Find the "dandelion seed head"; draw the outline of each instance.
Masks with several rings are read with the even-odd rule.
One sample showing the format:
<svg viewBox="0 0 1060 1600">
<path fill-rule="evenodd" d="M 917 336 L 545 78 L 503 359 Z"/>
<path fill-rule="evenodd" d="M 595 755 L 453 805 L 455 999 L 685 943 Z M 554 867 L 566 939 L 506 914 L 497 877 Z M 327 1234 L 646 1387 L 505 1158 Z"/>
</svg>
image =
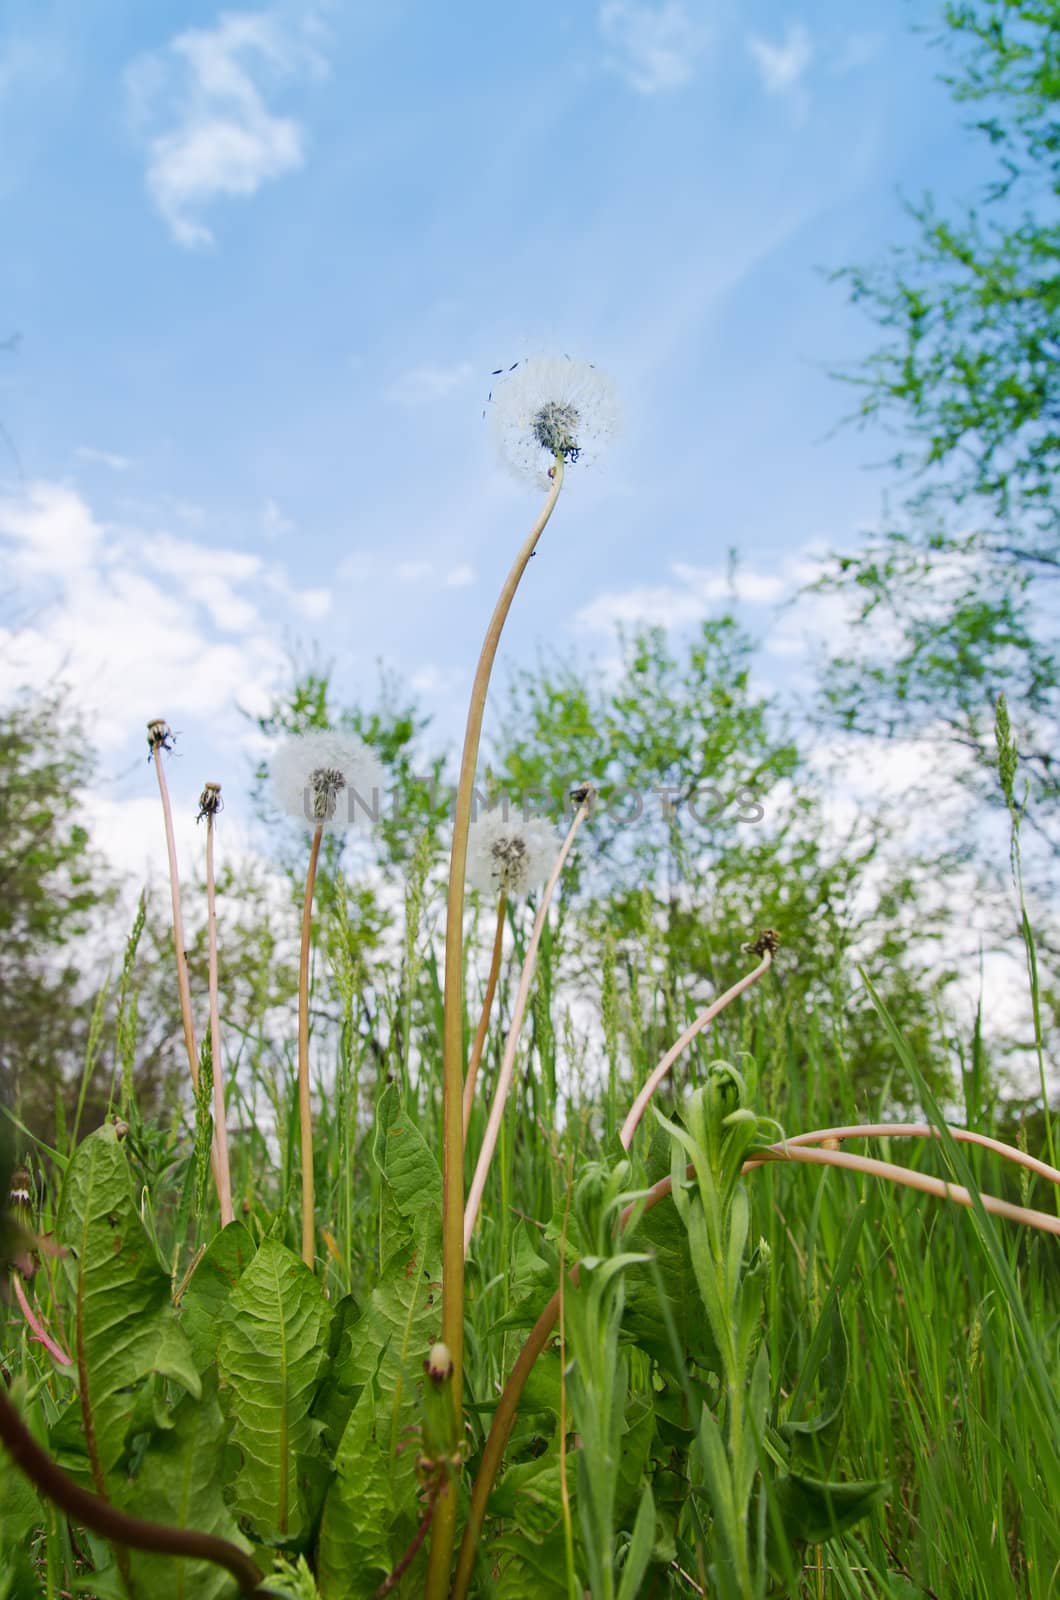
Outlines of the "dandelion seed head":
<svg viewBox="0 0 1060 1600">
<path fill-rule="evenodd" d="M 559 849 L 559 844 L 552 826 L 540 819 L 505 818 L 499 809 L 487 813 L 472 825 L 469 833 L 467 874 L 469 885 L 480 892 L 516 898 L 524 896 L 545 882 L 552 871 Z"/>
<path fill-rule="evenodd" d="M 315 731 L 289 737 L 277 750 L 272 763 L 272 788 L 278 807 L 307 827 L 332 832 L 369 826 L 379 811 L 380 798 L 385 782 L 385 771 L 368 747 L 351 735 Z"/>
<path fill-rule="evenodd" d="M 598 459 L 620 423 L 617 395 L 613 382 L 593 365 L 564 356 L 544 356 L 517 363 L 492 390 L 488 406 L 495 443 L 506 466 L 519 478 L 529 477 L 542 488 L 549 488 L 549 472 L 557 456 L 569 463 L 589 464 Z"/>
</svg>

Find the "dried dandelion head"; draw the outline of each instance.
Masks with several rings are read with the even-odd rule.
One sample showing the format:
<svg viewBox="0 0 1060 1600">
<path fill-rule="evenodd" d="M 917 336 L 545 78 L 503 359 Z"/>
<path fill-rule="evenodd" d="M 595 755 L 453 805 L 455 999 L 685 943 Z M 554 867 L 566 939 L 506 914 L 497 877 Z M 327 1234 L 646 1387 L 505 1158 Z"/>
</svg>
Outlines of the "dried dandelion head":
<svg viewBox="0 0 1060 1600">
<path fill-rule="evenodd" d="M 559 850 L 559 843 L 553 829 L 541 819 L 505 819 L 500 811 L 487 813 L 470 827 L 468 840 L 467 877 L 471 887 L 485 893 L 504 894 L 509 898 L 523 897 L 545 882 L 553 869 Z"/>
<path fill-rule="evenodd" d="M 272 764 L 272 787 L 279 808 L 309 828 L 332 832 L 370 824 L 380 816 L 380 798 L 385 782 L 385 771 L 369 748 L 353 736 L 316 731 L 290 737 L 278 748 Z"/>
<path fill-rule="evenodd" d="M 221 784 L 213 781 L 207 781 L 200 796 L 197 822 L 217 816 L 223 808 L 223 802 L 221 796 Z"/>
<path fill-rule="evenodd" d="M 563 356 L 534 358 L 515 364 L 491 392 L 488 407 L 495 441 L 504 463 L 520 478 L 528 477 L 546 490 L 555 460 L 588 464 L 597 459 L 618 427 L 619 416 L 616 390 L 611 380 L 591 364 Z"/>
</svg>

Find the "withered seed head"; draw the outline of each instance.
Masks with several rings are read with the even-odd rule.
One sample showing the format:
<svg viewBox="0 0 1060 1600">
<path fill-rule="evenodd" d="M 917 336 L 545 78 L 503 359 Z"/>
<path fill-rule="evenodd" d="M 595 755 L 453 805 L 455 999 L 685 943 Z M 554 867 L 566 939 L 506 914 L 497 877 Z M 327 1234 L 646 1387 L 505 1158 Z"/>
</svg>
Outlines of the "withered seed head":
<svg viewBox="0 0 1060 1600">
<path fill-rule="evenodd" d="M 221 798 L 221 783 L 207 781 L 204 786 L 199 802 L 199 810 L 196 820 L 199 821 L 216 816 L 223 808 L 223 802 Z"/>
</svg>

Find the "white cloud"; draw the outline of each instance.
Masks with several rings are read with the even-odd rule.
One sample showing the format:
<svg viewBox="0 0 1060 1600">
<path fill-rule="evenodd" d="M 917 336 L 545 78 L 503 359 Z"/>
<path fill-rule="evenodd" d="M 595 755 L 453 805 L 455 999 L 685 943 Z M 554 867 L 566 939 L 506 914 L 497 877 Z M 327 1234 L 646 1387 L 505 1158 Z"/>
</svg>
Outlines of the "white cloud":
<svg viewBox="0 0 1060 1600">
<path fill-rule="evenodd" d="M 758 572 L 748 569 L 699 568 L 683 563 L 673 563 L 669 570 L 678 583 L 635 587 L 627 590 L 605 592 L 579 610 L 574 619 L 576 626 L 588 631 L 612 633 L 617 625 L 679 627 L 702 618 L 712 604 L 722 601 L 752 605 L 769 605 L 777 602 L 791 589 L 791 576 Z"/>
<path fill-rule="evenodd" d="M 468 361 L 463 361 L 448 367 L 426 364 L 420 365 L 401 375 L 391 386 L 388 392 L 389 399 L 398 404 L 413 407 L 430 403 L 443 399 L 466 382 L 472 374 L 472 366 Z"/>
<path fill-rule="evenodd" d="M 415 582 L 420 581 L 430 576 L 433 569 L 432 564 L 429 560 L 419 559 L 412 559 L 399 562 L 395 569 L 395 574 L 398 579 L 404 582 Z"/>
<path fill-rule="evenodd" d="M 703 25 L 693 20 L 681 0 L 667 0 L 661 4 L 649 4 L 636 0 L 602 0 L 598 12 L 598 25 L 610 52 L 610 60 L 637 92 L 647 94 L 680 89 L 693 78 L 698 60 L 709 42 L 709 32 Z"/>
<path fill-rule="evenodd" d="M 409 680 L 410 686 L 415 693 L 426 695 L 440 695 L 451 698 L 466 682 L 466 676 L 462 669 L 444 668 L 434 663 L 428 663 L 412 672 Z"/>
<path fill-rule="evenodd" d="M 6 538 L 14 547 L 11 553 L 15 570 L 24 575 L 71 577 L 90 565 L 101 549 L 104 531 L 79 495 L 64 485 L 45 482 L 32 482 L 22 496 L 0 499 L 0 539 Z"/>
<path fill-rule="evenodd" d="M 78 459 L 94 464 L 102 465 L 116 472 L 125 472 L 132 464 L 130 458 L 114 453 L 86 446 L 82 446 L 77 448 L 75 453 Z"/>
<path fill-rule="evenodd" d="M 445 575 L 444 584 L 446 588 L 456 588 L 465 587 L 473 584 L 476 578 L 476 571 L 470 564 L 462 563 L 451 570 Z"/>
<path fill-rule="evenodd" d="M 321 616 L 331 601 L 326 591 L 293 589 L 282 567 L 265 568 L 259 556 L 132 527 L 103 524 L 82 497 L 63 484 L 31 483 L 21 495 L 0 498 L 0 591 L 17 590 L 23 621 L 0 627 L 0 698 L 23 684 L 69 683 L 90 722 L 92 744 L 103 750 L 119 750 L 150 716 L 190 719 L 228 744 L 243 738 L 245 730 L 235 706 L 266 710 L 271 686 L 283 681 L 289 668 L 273 613 Z"/>
<path fill-rule="evenodd" d="M 204 207 L 225 196 L 252 196 L 265 183 L 299 169 L 305 160 L 304 130 L 295 118 L 275 114 L 266 103 L 262 88 L 322 67 L 321 59 L 310 39 L 311 14 L 299 29 L 288 26 L 275 11 L 223 13 L 213 28 L 193 28 L 175 36 L 164 51 L 137 59 L 126 72 L 126 86 L 134 123 L 147 140 L 147 188 L 177 242 L 190 249 L 210 245 L 214 236 L 199 215 Z"/>
<path fill-rule="evenodd" d="M 757 67 L 762 84 L 767 94 L 776 95 L 791 92 L 797 88 L 813 57 L 813 47 L 808 29 L 800 22 L 789 24 L 782 44 L 776 45 L 756 35 L 748 36 L 747 47 Z"/>
<path fill-rule="evenodd" d="M 251 602 L 236 593 L 234 585 L 255 578 L 261 571 L 261 562 L 257 556 L 236 551 L 219 549 L 160 533 L 143 541 L 142 554 L 147 564 L 168 579 L 179 583 L 186 594 L 205 610 L 216 627 L 223 631 L 239 633 L 255 626 L 258 616 L 257 609 Z"/>
</svg>

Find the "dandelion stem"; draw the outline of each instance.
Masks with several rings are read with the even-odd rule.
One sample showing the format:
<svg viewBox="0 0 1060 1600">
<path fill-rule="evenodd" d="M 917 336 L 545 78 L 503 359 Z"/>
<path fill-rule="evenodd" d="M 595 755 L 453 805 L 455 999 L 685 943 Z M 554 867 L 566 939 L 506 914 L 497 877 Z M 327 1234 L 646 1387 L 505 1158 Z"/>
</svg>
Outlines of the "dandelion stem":
<svg viewBox="0 0 1060 1600">
<path fill-rule="evenodd" d="M 463 1436 L 462 1411 L 464 1330 L 463 1167 L 463 921 L 467 851 L 474 782 L 487 691 L 500 637 L 520 580 L 557 502 L 564 478 L 564 461 L 557 455 L 552 471 L 552 485 L 536 523 L 522 546 L 500 592 L 482 646 L 470 697 L 455 808 L 448 891 L 444 985 L 443 1096 L 443 1149 L 442 1336 L 454 1363 L 451 1386 L 458 1438 Z M 443 1600 L 448 1588 L 458 1495 L 454 1492 L 442 1497 L 433 1524 L 425 1600 Z"/>
<path fill-rule="evenodd" d="M 467 1136 L 477 1076 L 488 1030 L 490 1016 L 502 958 L 504 925 L 507 900 L 506 894 L 502 891 L 498 899 L 495 935 L 490 966 L 481 1014 L 471 1052 L 464 1084 L 463 1097 L 463 1129 L 465 1145 Z"/>
<path fill-rule="evenodd" d="M 513 1077 L 519 1036 L 526 1011 L 540 943 L 555 889 L 579 828 L 589 812 L 593 797 L 591 791 L 579 805 L 542 894 L 523 965 L 504 1052 L 483 1141 L 468 1196 L 464 1217 L 464 1250 L 466 1255 L 475 1228 L 491 1161 L 494 1153 Z"/>
<path fill-rule="evenodd" d="M 234 1220 L 231 1184 L 219 1013 L 217 928 L 214 859 L 214 814 L 206 814 L 206 886 L 207 900 L 209 1013 L 213 1086 L 214 1134 L 219 1200 L 222 1228 Z"/>
<path fill-rule="evenodd" d="M 72 1364 L 71 1358 L 48 1333 L 41 1320 L 36 1314 L 29 1302 L 22 1285 L 21 1273 L 16 1269 L 11 1275 L 10 1280 L 21 1311 L 34 1337 L 61 1365 L 68 1366 Z"/>
<path fill-rule="evenodd" d="M 102 1496 L 93 1494 L 69 1477 L 37 1442 L 0 1385 L 0 1438 L 14 1463 L 48 1499 L 76 1523 L 119 1546 L 214 1563 L 234 1575 L 242 1593 L 251 1593 L 262 1583 L 262 1575 L 251 1556 L 239 1546 L 213 1534 L 146 1521 L 118 1509 Z"/>
<path fill-rule="evenodd" d="M 772 963 L 772 951 L 767 948 L 759 965 L 730 988 L 699 1015 L 665 1054 L 644 1084 L 624 1122 L 619 1135 L 623 1148 L 628 1150 L 636 1130 L 653 1095 L 674 1064 L 699 1034 L 724 1010 L 768 971 Z"/>
<path fill-rule="evenodd" d="M 302 1258 L 311 1271 L 315 1269 L 315 1209 L 312 1114 L 310 1095 L 309 1060 L 309 981 L 312 910 L 318 862 L 323 830 L 319 825 L 313 833 L 307 872 L 301 931 L 298 1004 L 298 1087 L 300 1130 L 302 1190 Z"/>
<path fill-rule="evenodd" d="M 151 742 L 163 814 L 170 880 L 173 930 L 178 992 L 185 1043 L 193 1089 L 197 1091 L 199 1077 L 198 1056 L 185 945 L 180 884 L 172 810 L 162 756 L 164 749 L 168 747 L 161 738 Z M 222 1190 L 216 1128 L 211 1147 L 211 1162 L 218 1195 Z M 149 730 L 159 725 L 150 723 Z"/>
<path fill-rule="evenodd" d="M 942 1129 L 926 1124 L 901 1123 L 897 1124 L 848 1125 L 816 1130 L 789 1137 L 774 1148 L 780 1149 L 821 1144 L 826 1146 L 832 1141 L 838 1142 L 854 1138 L 906 1138 L 939 1139 L 943 1137 Z M 1060 1170 L 1017 1148 L 977 1132 L 947 1125 L 946 1134 L 955 1141 L 978 1145 L 1060 1186 Z M 745 1163 L 744 1171 L 752 1170 L 761 1163 L 755 1159 Z"/>
</svg>

